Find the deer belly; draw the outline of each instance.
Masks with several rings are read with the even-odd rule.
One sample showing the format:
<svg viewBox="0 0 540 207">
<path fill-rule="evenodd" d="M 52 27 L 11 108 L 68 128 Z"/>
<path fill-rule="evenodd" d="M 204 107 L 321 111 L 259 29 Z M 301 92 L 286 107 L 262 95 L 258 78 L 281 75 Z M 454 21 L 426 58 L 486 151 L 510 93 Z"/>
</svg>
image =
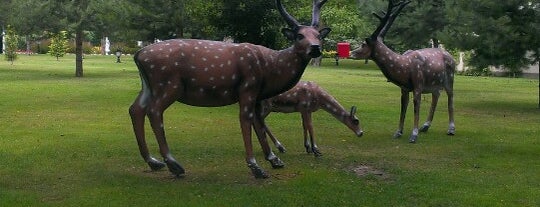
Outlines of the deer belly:
<svg viewBox="0 0 540 207">
<path fill-rule="evenodd" d="M 180 96 L 181 97 L 177 100 L 182 103 L 194 106 L 211 107 L 216 107 L 230 105 L 238 102 L 239 98 L 238 93 L 233 90 L 221 89 L 210 87 L 199 87 L 194 89 L 186 88 L 185 93 Z"/>
</svg>

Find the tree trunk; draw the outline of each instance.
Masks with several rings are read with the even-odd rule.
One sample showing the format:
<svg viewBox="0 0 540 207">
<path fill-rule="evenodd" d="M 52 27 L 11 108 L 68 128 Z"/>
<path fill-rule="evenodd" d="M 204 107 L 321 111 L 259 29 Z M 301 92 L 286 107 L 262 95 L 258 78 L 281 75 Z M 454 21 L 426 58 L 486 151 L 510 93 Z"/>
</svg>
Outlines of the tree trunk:
<svg viewBox="0 0 540 207">
<path fill-rule="evenodd" d="M 83 40 L 83 30 L 78 28 L 76 32 L 75 43 L 76 64 L 75 76 L 78 77 L 83 77 L 83 50 L 82 46 Z"/>
<path fill-rule="evenodd" d="M 31 44 L 29 35 L 26 35 L 25 38 L 26 49 L 26 53 L 29 57 L 31 54 Z"/>
</svg>

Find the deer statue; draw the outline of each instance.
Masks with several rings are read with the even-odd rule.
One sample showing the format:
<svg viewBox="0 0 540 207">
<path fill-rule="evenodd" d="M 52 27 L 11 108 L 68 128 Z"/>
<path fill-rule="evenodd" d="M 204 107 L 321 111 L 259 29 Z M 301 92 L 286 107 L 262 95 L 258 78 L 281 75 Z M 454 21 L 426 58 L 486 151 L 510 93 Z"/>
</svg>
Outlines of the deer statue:
<svg viewBox="0 0 540 207">
<path fill-rule="evenodd" d="M 384 36 L 399 13 L 410 1 L 401 1 L 395 4 L 392 0 L 389 0 L 387 11 L 381 16 L 375 13 L 374 14 L 380 21 L 379 25 L 370 37 L 365 39 L 365 43 L 361 47 L 356 49 L 351 52 L 351 58 L 359 58 L 371 59 L 376 63 L 388 80 L 401 88 L 401 109 L 399 127 L 397 131 L 394 135 L 394 139 L 402 136 L 405 116 L 409 101 L 409 93 L 413 91 L 414 117 L 414 127 L 408 142 L 416 143 L 419 131 L 424 132 L 428 130 L 431 124 L 441 90 L 444 89 L 448 97 L 448 105 L 449 125 L 447 135 L 455 135 L 453 96 L 453 86 L 454 80 L 455 62 L 451 55 L 442 49 L 436 48 L 429 48 L 411 51 L 408 51 L 402 55 L 398 54 L 387 47 L 383 42 Z M 418 129 L 419 119 L 419 112 L 422 93 L 432 93 L 432 102 L 428 117 L 422 128 Z"/>
<path fill-rule="evenodd" d="M 256 178 L 266 178 L 270 176 L 257 164 L 252 147 L 252 128 L 253 128 L 266 158 L 271 164 L 273 168 L 280 168 L 285 165 L 272 151 L 267 141 L 261 114 L 261 101 L 279 94 L 291 88 L 298 82 L 310 60 L 321 55 L 321 41 L 331 30 L 327 28 L 319 29 L 320 9 L 327 0 L 313 0 L 312 20 L 310 25 L 302 25 L 286 11 L 280 0 L 275 0 L 278 10 L 290 28 L 282 28 L 282 33 L 293 42 L 292 46 L 286 49 L 277 51 L 261 46 L 246 43 L 238 44 L 204 40 L 188 39 L 177 39 L 160 42 L 144 47 L 135 54 L 134 59 L 140 73 L 142 89 L 129 109 L 134 131 L 141 155 L 153 171 L 167 166 L 170 172 L 177 176 L 183 176 L 186 172 L 171 153 L 167 143 L 164 129 L 163 116 L 164 111 L 173 103 L 177 101 L 188 105 L 206 107 L 216 107 L 239 103 L 239 114 L 240 126 L 245 148 L 245 158 L 248 167 Z M 144 124 L 147 115 L 159 146 L 161 156 L 165 159 L 163 163 L 149 154 L 145 139 Z"/>
<path fill-rule="evenodd" d="M 304 144 L 307 153 L 314 153 L 315 156 L 320 156 L 322 155 L 317 146 L 314 139 L 311 113 L 321 109 L 321 108 L 331 114 L 355 133 L 359 137 L 363 135 L 359 120 L 356 116 L 356 106 L 352 107 L 350 113 L 339 104 L 337 100 L 321 87 L 315 83 L 308 81 L 309 82 L 300 81 L 295 87 L 277 96 L 267 99 L 262 102 L 262 114 L 263 119 L 268 116 L 270 112 L 280 112 L 285 113 L 300 112 L 302 119 L 304 134 Z M 285 152 L 286 150 L 283 146 L 280 141 L 276 139 L 269 129 L 265 124 L 266 131 L 273 142 L 280 152 Z"/>
</svg>

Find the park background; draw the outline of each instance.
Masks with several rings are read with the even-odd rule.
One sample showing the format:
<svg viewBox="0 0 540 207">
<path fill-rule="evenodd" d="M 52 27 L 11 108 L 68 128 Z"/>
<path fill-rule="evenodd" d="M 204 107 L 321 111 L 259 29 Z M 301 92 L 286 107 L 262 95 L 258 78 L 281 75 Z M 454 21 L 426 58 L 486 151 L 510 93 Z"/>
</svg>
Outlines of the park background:
<svg viewBox="0 0 540 207">
<path fill-rule="evenodd" d="M 523 68 L 538 62 L 539 34 L 539 3 L 535 1 L 415 1 L 406 7 L 387 36 L 386 42 L 398 52 L 440 44 L 455 55 L 464 52 L 469 69 L 455 78 L 457 136 L 445 136 L 446 111 L 445 94 L 441 98 L 432 129 L 419 137 L 419 144 L 409 145 L 406 139 L 391 139 L 399 115 L 399 89 L 388 82 L 372 62 L 341 60 L 337 67 L 333 56 L 338 42 L 349 42 L 354 47 L 370 34 L 378 22 L 370 13 L 385 8 L 385 1 L 330 1 L 322 9 L 323 24 L 334 29 L 325 43 L 326 53 L 321 65 L 308 67 L 302 79 L 318 82 L 347 108 L 356 105 L 366 135 L 359 139 L 327 113 L 314 113 L 315 132 L 324 156 L 318 159 L 303 152 L 300 118 L 297 114 L 271 114 L 267 122 L 290 151 L 279 155 L 287 165 L 283 170 L 268 170 L 272 177 L 267 180 L 254 180 L 245 168 L 236 105 L 219 108 L 200 108 L 175 104 L 165 114 L 170 146 L 188 171 L 185 178 L 176 179 L 167 171 L 150 172 L 138 153 L 127 110 L 141 87 L 137 70 L 129 55 L 138 49 L 137 41 L 147 44 L 155 41 L 181 37 L 221 40 L 228 36 L 236 42 L 250 42 L 278 49 L 289 45 L 278 31 L 285 25 L 277 13 L 273 1 L 153 1 L 131 0 L 99 1 L 71 1 L 3 0 L 0 9 L 0 24 L 6 33 L 9 26 L 17 37 L 15 61 L 0 61 L 0 106 L 2 110 L 0 136 L 0 206 L 143 206 L 148 205 L 171 206 L 185 205 L 200 206 L 455 206 L 540 206 L 538 125 L 540 121 L 537 79 L 492 77 L 490 67 L 503 67 L 507 77 L 519 77 Z M 305 21 L 310 19 L 310 1 L 284 1 L 285 7 L 296 17 Z M 68 46 L 62 58 L 49 55 L 51 39 L 64 32 Z M 109 39 L 112 54 L 119 48 L 123 53 L 121 64 L 116 62 L 116 56 L 91 55 L 104 52 L 105 39 Z M 425 117 L 430 97 L 423 97 L 421 116 Z M 157 145 L 149 132 L 147 141 L 156 153 Z M 404 129 L 409 130 L 412 117 L 410 112 Z"/>
</svg>

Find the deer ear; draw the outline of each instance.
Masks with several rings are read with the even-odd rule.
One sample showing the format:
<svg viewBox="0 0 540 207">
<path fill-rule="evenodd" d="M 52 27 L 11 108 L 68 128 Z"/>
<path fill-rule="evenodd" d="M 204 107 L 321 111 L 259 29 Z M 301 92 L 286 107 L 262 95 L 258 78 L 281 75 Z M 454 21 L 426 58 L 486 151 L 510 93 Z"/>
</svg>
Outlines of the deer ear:
<svg viewBox="0 0 540 207">
<path fill-rule="evenodd" d="M 320 39 L 324 39 L 331 31 L 331 29 L 329 28 L 324 28 L 319 31 L 319 34 L 320 32 L 319 37 Z"/>
<path fill-rule="evenodd" d="M 355 106 L 353 106 L 351 107 L 350 116 L 354 116 L 356 112 L 357 107 Z"/>
<path fill-rule="evenodd" d="M 296 36 L 296 32 L 288 28 L 283 28 L 281 31 L 285 37 L 289 40 L 294 41 Z"/>
</svg>

